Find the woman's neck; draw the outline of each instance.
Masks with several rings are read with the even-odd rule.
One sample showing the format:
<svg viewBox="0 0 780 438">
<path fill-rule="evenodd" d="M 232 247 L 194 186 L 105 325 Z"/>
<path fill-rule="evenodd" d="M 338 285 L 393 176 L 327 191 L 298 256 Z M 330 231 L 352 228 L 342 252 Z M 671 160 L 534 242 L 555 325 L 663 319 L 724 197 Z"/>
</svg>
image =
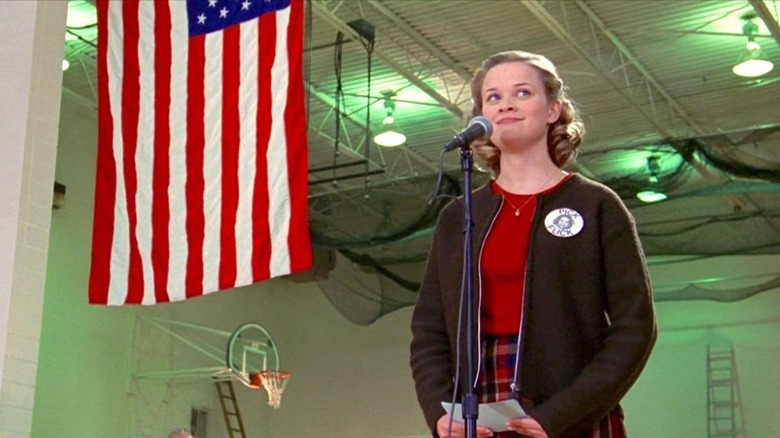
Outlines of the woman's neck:
<svg viewBox="0 0 780 438">
<path fill-rule="evenodd" d="M 529 154 L 501 154 L 500 173 L 495 180 L 503 189 L 513 193 L 538 193 L 558 183 L 566 175 L 552 161 L 545 150 L 543 156 L 536 156 Z"/>
</svg>

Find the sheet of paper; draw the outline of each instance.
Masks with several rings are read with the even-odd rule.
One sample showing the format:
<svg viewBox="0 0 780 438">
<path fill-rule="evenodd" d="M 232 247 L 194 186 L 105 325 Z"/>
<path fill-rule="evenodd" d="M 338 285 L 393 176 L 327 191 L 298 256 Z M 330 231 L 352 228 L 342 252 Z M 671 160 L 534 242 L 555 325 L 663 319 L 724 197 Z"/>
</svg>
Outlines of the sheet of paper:
<svg viewBox="0 0 780 438">
<path fill-rule="evenodd" d="M 527 416 L 517 400 L 507 400 L 506 401 L 482 404 L 479 404 L 478 412 L 477 425 L 487 427 L 495 432 L 499 432 L 508 430 L 505 424 L 509 418 L 523 417 Z M 452 404 L 447 402 L 442 402 L 443 408 L 451 415 L 454 420 L 463 422 L 462 407 L 460 403 L 454 405 L 454 411 Z"/>
</svg>

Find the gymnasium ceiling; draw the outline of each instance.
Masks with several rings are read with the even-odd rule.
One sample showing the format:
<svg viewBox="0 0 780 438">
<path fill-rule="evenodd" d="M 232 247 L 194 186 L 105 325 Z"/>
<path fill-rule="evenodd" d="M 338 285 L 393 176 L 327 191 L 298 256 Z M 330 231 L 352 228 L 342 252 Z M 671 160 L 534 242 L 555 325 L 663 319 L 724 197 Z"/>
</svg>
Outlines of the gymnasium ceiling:
<svg viewBox="0 0 780 438">
<path fill-rule="evenodd" d="M 755 37 L 767 59 L 780 64 L 779 0 L 692 1 L 626 0 L 424 0 L 313 0 L 309 6 L 305 59 L 308 106 L 310 218 L 317 246 L 361 253 L 385 268 L 410 262 L 412 278 L 427 247 L 435 211 L 428 207 L 441 168 L 447 175 L 442 192 L 457 193 L 463 186 L 459 150 L 446 154 L 440 167 L 442 146 L 468 122 L 471 106 L 468 86 L 471 75 L 486 56 L 502 50 L 519 49 L 545 54 L 555 63 L 584 116 L 588 133 L 575 170 L 614 187 L 634 212 L 648 255 L 778 254 L 780 246 L 780 66 L 760 78 L 738 77 L 731 68 L 745 51 L 744 19 L 751 16 L 758 27 Z M 96 107 L 94 6 L 88 1 L 72 0 L 68 34 L 78 36 L 66 42 L 66 58 L 72 65 L 63 75 L 64 101 Z M 388 96 L 394 107 L 395 122 L 407 136 L 406 144 L 393 148 L 377 146 L 370 137 L 381 129 Z M 635 199 L 636 192 L 654 184 L 670 197 L 665 201 L 648 205 Z M 473 185 L 484 184 L 488 175 L 475 172 Z M 659 164 L 652 172 L 647 160 Z"/>
</svg>

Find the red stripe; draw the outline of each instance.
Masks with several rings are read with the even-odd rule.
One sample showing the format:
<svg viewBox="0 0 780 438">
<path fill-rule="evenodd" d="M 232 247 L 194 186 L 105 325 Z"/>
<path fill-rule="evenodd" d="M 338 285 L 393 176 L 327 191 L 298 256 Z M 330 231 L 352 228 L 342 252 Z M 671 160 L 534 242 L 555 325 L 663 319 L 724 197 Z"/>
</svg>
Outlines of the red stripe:
<svg viewBox="0 0 780 438">
<path fill-rule="evenodd" d="M 614 410 L 609 413 L 610 437 L 615 438 L 624 438 L 624 427 L 621 412 L 618 408 Z"/>
<path fill-rule="evenodd" d="M 272 118 L 271 74 L 274 58 L 276 39 L 276 27 L 275 14 L 264 14 L 259 18 L 258 29 L 258 76 L 257 129 L 256 174 L 254 186 L 253 215 L 253 247 L 252 260 L 253 280 L 260 280 L 270 278 L 271 239 L 268 215 L 269 209 L 269 189 L 267 184 L 268 174 L 267 149 L 270 137 Z"/>
<path fill-rule="evenodd" d="M 188 96 L 187 105 L 187 141 L 186 145 L 187 155 L 186 159 L 187 177 L 185 186 L 187 210 L 186 228 L 187 232 L 188 248 L 187 270 L 185 284 L 187 298 L 202 295 L 203 291 L 203 249 L 205 230 L 204 202 L 203 198 L 205 187 L 203 171 L 205 146 L 204 122 L 205 102 L 205 35 L 189 39 L 187 83 Z"/>
<path fill-rule="evenodd" d="M 154 275 L 155 302 L 166 302 L 170 300 L 167 291 L 167 283 L 170 253 L 169 244 L 168 224 L 170 219 L 170 209 L 168 191 L 170 180 L 170 136 L 171 72 L 172 52 L 170 32 L 172 26 L 170 9 L 168 2 L 154 2 L 155 14 L 154 32 L 155 36 L 155 62 L 154 66 L 155 78 L 154 121 L 154 161 L 152 191 L 152 251 L 151 256 Z"/>
<path fill-rule="evenodd" d="M 98 128 L 97 173 L 95 185 L 95 206 L 93 216 L 93 234 L 91 267 L 89 283 L 89 303 L 94 304 L 106 304 L 108 300 L 108 293 L 110 281 L 110 268 L 113 233 L 116 180 L 115 158 L 113 154 L 112 141 L 114 126 L 113 118 L 111 113 L 107 62 L 108 42 L 108 0 L 98 0 L 96 5 L 98 22 L 106 24 L 98 27 L 97 68 L 98 92 Z"/>
<path fill-rule="evenodd" d="M 173 23 L 168 2 L 155 2 L 154 115 L 151 209 L 152 218 L 151 259 L 156 302 L 169 301 L 167 285 L 171 255 L 186 254 L 185 293 L 187 298 L 203 295 L 205 219 L 204 204 L 205 102 L 205 36 L 189 39 L 187 74 L 187 105 L 186 126 L 171 127 L 170 99 L 172 72 L 170 68 L 174 50 L 168 31 Z M 114 279 L 126 284 L 125 304 L 142 303 L 144 290 L 144 267 L 137 238 L 138 214 L 138 179 L 135 158 L 138 145 L 141 96 L 153 90 L 140 90 L 139 36 L 139 0 L 128 0 L 120 4 L 123 29 L 123 70 L 120 74 L 122 109 L 112 115 L 107 63 L 112 50 L 108 40 L 108 0 L 97 0 L 99 20 L 98 33 L 100 44 L 98 50 L 99 143 L 89 299 L 91 303 L 106 304 L 108 300 L 113 252 L 127 246 L 128 258 L 113 263 L 127 263 L 127 278 Z M 292 1 L 290 6 L 291 22 L 286 34 L 277 35 L 276 14 L 266 14 L 259 19 L 258 44 L 258 93 L 256 178 L 254 182 L 252 270 L 255 281 L 270 278 L 271 242 L 269 219 L 269 197 L 281 195 L 269 193 L 267 151 L 272 125 L 271 77 L 275 56 L 276 38 L 288 38 L 289 81 L 279 86 L 289 86 L 284 118 L 292 215 L 288 240 L 292 273 L 311 266 L 311 251 L 308 232 L 306 171 L 307 165 L 306 127 L 301 56 L 303 44 L 303 2 Z M 235 225 L 238 211 L 240 126 L 239 104 L 240 58 L 240 29 L 236 27 L 224 30 L 224 50 L 222 134 L 222 173 L 219 287 L 226 288 L 235 285 L 237 266 Z M 172 213 L 168 193 L 171 177 L 169 168 L 172 160 L 184 160 L 187 173 L 185 187 L 187 247 L 171 249 L 168 227 Z M 114 242 L 116 201 L 124 201 L 128 223 L 128 242 Z M 170 156 L 170 140 L 186 137 L 186 155 L 182 157 Z M 116 200 L 119 165 L 124 173 L 125 200 Z M 120 134 L 123 144 L 122 156 L 114 156 L 113 142 Z M 115 129 L 117 119 L 121 121 L 121 131 Z"/>
<path fill-rule="evenodd" d="M 312 264 L 312 253 L 308 226 L 307 173 L 307 126 L 301 57 L 303 52 L 303 2 L 292 1 L 290 5 L 291 13 L 287 34 L 289 69 L 289 82 L 285 120 L 288 172 L 292 212 L 288 242 L 290 253 L 291 273 L 299 272 L 310 268 Z"/>
<path fill-rule="evenodd" d="M 127 204 L 129 248 L 129 263 L 126 302 L 131 304 L 140 303 L 143 297 L 144 283 L 141 257 L 136 235 L 137 221 L 137 215 L 136 196 L 138 188 L 135 159 L 137 148 L 140 107 L 140 71 L 138 45 L 140 37 L 139 32 L 139 1 L 126 1 L 121 4 L 124 30 L 124 44 L 122 82 L 122 129 L 123 153 L 122 162 L 124 173 L 126 204 Z"/>
<path fill-rule="evenodd" d="M 223 31 L 223 79 L 222 102 L 222 172 L 221 221 L 221 239 L 219 277 L 219 288 L 223 289 L 235 286 L 237 271 L 237 263 L 235 227 L 237 214 L 239 185 L 238 176 L 238 166 L 240 142 L 240 133 L 239 94 L 241 59 L 240 58 L 241 30 L 240 26 L 231 26 Z"/>
</svg>

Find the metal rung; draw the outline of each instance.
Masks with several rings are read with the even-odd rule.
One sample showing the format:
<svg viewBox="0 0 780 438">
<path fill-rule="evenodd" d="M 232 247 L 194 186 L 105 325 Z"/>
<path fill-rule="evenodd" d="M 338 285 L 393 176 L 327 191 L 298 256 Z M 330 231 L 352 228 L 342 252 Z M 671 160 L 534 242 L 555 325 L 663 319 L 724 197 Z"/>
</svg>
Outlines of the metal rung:
<svg viewBox="0 0 780 438">
<path fill-rule="evenodd" d="M 727 407 L 738 406 L 740 403 L 737 401 L 715 401 L 710 404 L 710 405 L 714 407 Z"/>
<path fill-rule="evenodd" d="M 711 353 L 710 358 L 709 356 L 710 361 L 714 361 L 727 360 L 731 359 L 732 357 L 730 353 Z"/>
<path fill-rule="evenodd" d="M 231 381 L 225 381 L 215 380 L 215 385 L 217 390 L 220 403 L 223 412 L 223 416 L 228 434 L 232 438 L 246 438 L 243 422 L 240 414 L 234 389 Z"/>
<path fill-rule="evenodd" d="M 733 348 L 727 351 L 713 351 L 707 346 L 707 360 L 706 367 L 708 383 L 707 401 L 708 407 L 708 422 L 707 426 L 708 438 L 745 438 L 744 416 L 739 386 L 735 355 Z"/>
</svg>

